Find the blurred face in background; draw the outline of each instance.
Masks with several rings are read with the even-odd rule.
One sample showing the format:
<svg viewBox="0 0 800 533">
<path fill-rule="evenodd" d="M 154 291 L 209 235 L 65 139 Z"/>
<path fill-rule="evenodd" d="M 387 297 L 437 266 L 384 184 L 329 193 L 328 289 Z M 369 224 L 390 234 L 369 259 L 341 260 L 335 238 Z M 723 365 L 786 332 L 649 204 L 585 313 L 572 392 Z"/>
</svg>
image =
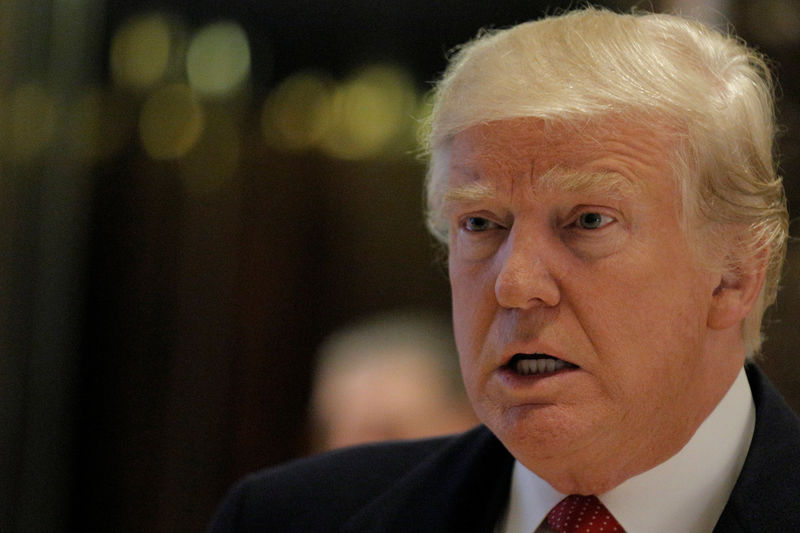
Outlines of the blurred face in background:
<svg viewBox="0 0 800 533">
<path fill-rule="evenodd" d="M 312 410 L 317 433 L 315 446 L 319 451 L 370 442 L 427 437 L 463 431 L 475 424 L 475 418 L 465 398 L 455 396 L 448 390 L 450 378 L 445 378 L 430 360 L 399 349 L 390 352 L 376 347 L 373 358 L 360 360 L 358 364 L 327 373 L 317 381 L 312 402 Z"/>
</svg>

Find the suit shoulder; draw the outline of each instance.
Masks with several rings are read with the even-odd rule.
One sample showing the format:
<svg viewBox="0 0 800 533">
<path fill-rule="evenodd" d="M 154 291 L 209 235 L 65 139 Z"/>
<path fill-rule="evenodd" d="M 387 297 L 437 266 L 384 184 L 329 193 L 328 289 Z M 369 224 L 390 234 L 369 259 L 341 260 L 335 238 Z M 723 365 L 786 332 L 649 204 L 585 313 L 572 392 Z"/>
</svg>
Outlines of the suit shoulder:
<svg viewBox="0 0 800 533">
<path fill-rule="evenodd" d="M 351 487 L 357 487 L 363 490 L 378 489 L 402 475 L 418 464 L 426 457 L 447 446 L 455 437 L 442 438 L 413 441 L 402 441 L 364 445 L 341 449 L 293 461 L 250 476 L 249 481 L 254 484 L 279 485 L 285 490 L 297 490 L 302 492 L 317 491 L 328 492 L 332 486 L 346 483 Z"/>
<path fill-rule="evenodd" d="M 797 504 L 800 499 L 800 420 L 761 371 L 754 365 L 749 365 L 747 369 L 756 409 L 756 424 L 750 448 L 741 473 L 715 531 L 800 531 L 800 514 Z"/>
<path fill-rule="evenodd" d="M 368 501 L 384 492 L 396 481 L 431 456 L 450 445 L 457 437 L 441 438 L 365 445 L 330 452 L 297 460 L 250 475 L 235 485 L 228 494 L 211 528 L 213 533 L 233 531 L 332 531 Z"/>
</svg>

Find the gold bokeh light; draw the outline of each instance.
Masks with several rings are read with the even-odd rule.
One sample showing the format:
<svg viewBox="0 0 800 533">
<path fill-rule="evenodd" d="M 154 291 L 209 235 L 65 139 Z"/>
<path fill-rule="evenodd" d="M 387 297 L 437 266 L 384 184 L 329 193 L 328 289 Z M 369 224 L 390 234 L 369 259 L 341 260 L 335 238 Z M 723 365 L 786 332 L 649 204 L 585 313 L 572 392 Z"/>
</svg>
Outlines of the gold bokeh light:
<svg viewBox="0 0 800 533">
<path fill-rule="evenodd" d="M 29 83 L 15 88 L 2 99 L 2 122 L 2 155 L 8 160 L 18 162 L 26 162 L 42 154 L 45 149 L 54 139 L 59 113 L 58 106 L 42 85 L 35 83 Z"/>
<path fill-rule="evenodd" d="M 413 118 L 415 123 L 414 128 L 414 135 L 417 146 L 418 153 L 424 153 L 427 149 L 427 139 L 430 133 L 431 127 L 430 121 L 433 108 L 434 95 L 434 91 L 430 90 L 422 95 L 419 99 L 417 109 Z"/>
<path fill-rule="evenodd" d="M 250 75 L 251 52 L 247 35 L 240 25 L 234 22 L 217 22 L 203 28 L 191 39 L 186 58 L 186 69 L 189 85 L 198 93 L 205 96 L 220 97 L 228 95 L 243 85 Z"/>
<path fill-rule="evenodd" d="M 175 83 L 163 87 L 152 93 L 144 103 L 140 114 L 139 129 L 140 139 L 145 150 L 153 159 L 176 159 L 186 154 L 194 145 L 202 134 L 204 122 L 203 109 L 190 88 L 184 84 Z"/>
<path fill-rule="evenodd" d="M 333 157 L 352 160 L 369 158 L 384 154 L 399 153 L 413 145 L 414 125 L 412 118 L 417 106 L 417 98 L 415 88 L 410 76 L 406 71 L 393 65 L 369 65 L 337 88 L 331 102 L 331 124 L 321 142 L 321 149 Z"/>
<path fill-rule="evenodd" d="M 319 73 L 310 71 L 302 71 L 292 75 L 279 84 L 268 97 L 262 109 L 261 122 L 264 138 L 271 145 L 280 149 L 301 150 L 314 146 L 322 137 L 330 126 L 330 100 L 333 84 L 327 77 Z"/>
<path fill-rule="evenodd" d="M 161 14 L 149 13 L 130 18 L 117 30 L 112 39 L 110 51 L 110 62 L 111 76 L 117 85 L 135 90 L 143 90 L 154 85 L 164 78 L 168 69 L 173 42 L 169 20 Z"/>
</svg>

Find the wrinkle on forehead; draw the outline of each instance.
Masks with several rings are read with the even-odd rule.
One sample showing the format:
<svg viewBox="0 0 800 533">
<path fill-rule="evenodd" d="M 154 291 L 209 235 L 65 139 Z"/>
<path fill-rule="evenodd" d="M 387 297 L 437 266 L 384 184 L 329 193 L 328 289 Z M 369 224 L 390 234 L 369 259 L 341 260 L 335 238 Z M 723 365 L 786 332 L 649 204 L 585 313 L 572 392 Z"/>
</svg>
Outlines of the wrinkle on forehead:
<svg viewBox="0 0 800 533">
<path fill-rule="evenodd" d="M 571 193 L 594 194 L 617 198 L 625 198 L 633 196 L 640 188 L 640 183 L 632 181 L 619 172 L 609 171 L 595 171 L 589 172 L 555 167 L 538 177 L 531 176 L 531 193 Z M 476 177 L 476 181 L 450 188 L 446 191 L 444 199 L 445 204 L 478 202 L 499 196 L 496 182 L 487 183 Z"/>
<path fill-rule="evenodd" d="M 537 119 L 525 118 L 483 124 L 461 132 L 451 147 L 450 181 L 464 184 L 445 188 L 444 202 L 479 200 L 491 196 L 497 196 L 502 182 L 506 180 L 512 194 L 518 194 L 523 183 L 530 184 L 522 189 L 531 193 L 593 193 L 613 196 L 629 196 L 640 191 L 643 186 L 632 167 L 641 164 L 647 165 L 646 159 L 657 152 L 662 153 L 671 144 L 672 128 L 664 128 L 657 131 L 634 124 L 621 123 L 616 120 L 609 120 L 601 124 L 552 124 Z"/>
</svg>

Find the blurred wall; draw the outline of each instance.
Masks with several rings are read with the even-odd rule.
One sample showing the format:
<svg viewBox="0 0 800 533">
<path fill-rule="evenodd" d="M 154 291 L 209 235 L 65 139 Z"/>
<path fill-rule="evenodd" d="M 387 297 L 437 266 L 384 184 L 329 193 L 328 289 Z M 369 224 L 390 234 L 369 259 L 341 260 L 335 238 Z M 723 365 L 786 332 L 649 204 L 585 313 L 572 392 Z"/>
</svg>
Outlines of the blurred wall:
<svg viewBox="0 0 800 533">
<path fill-rule="evenodd" d="M 157 531 L 202 530 L 228 486 L 241 474 L 306 453 L 306 415 L 312 354 L 325 334 L 357 316 L 388 308 L 420 306 L 446 312 L 449 302 L 446 274 L 421 218 L 423 163 L 417 156 L 416 126 L 426 109 L 425 91 L 443 67 L 446 51 L 488 25 L 502 26 L 529 19 L 565 3 L 504 0 L 480 7 L 462 2 L 284 2 L 236 1 L 0 0 L 0 223 L 0 289 L 3 321 L 0 325 L 0 479 L 0 531 Z M 728 2 L 725 8 L 741 34 L 775 58 L 783 90 L 781 106 L 783 168 L 793 216 L 797 216 L 798 122 L 798 43 L 800 14 L 795 3 L 778 0 Z M 800 408 L 800 369 L 795 359 L 799 258 L 793 247 L 784 292 L 772 317 L 763 365 L 796 408 Z"/>
</svg>

